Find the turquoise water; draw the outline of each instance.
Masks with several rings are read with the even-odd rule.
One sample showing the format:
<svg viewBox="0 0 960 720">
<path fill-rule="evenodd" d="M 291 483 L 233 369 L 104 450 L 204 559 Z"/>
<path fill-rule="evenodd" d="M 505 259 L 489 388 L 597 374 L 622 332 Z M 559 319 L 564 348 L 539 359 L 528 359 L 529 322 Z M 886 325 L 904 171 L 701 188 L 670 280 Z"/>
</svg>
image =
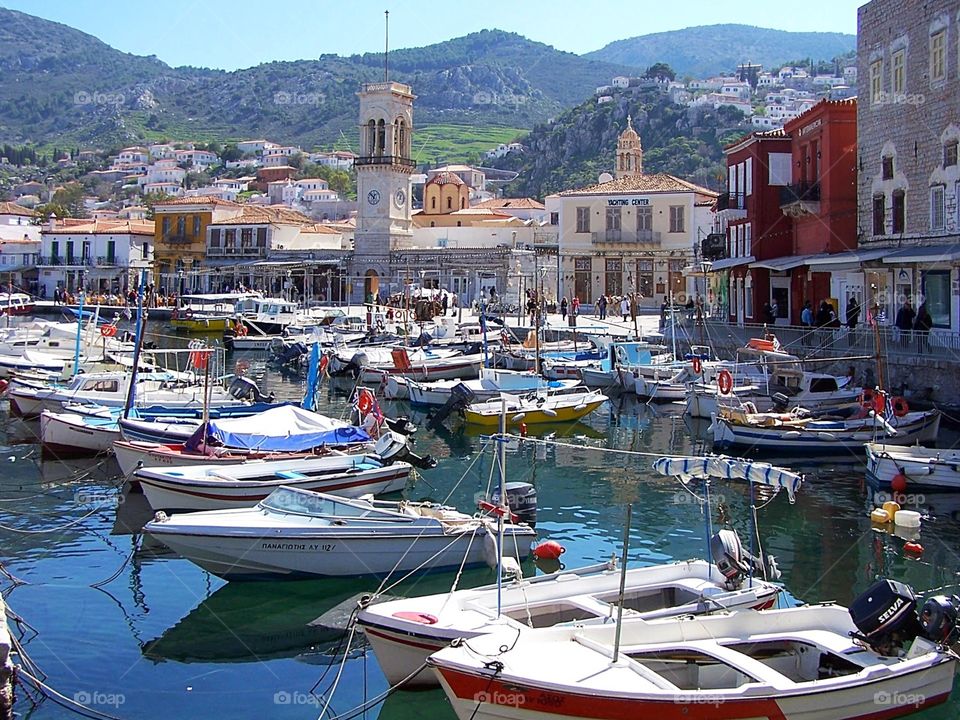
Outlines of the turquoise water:
<svg viewBox="0 0 960 720">
<path fill-rule="evenodd" d="M 24 583 L 16 587 L 2 577 L 9 605 L 33 627 L 24 634 L 24 649 L 58 692 L 87 701 L 99 711 L 124 718 L 253 718 L 304 719 L 317 717 L 345 646 L 343 634 L 312 622 L 340 605 L 339 615 L 357 593 L 377 589 L 378 581 L 316 581 L 228 584 L 157 547 L 139 543 L 136 531 L 152 514 L 141 495 L 120 495 L 114 461 L 41 461 L 35 441 L 38 424 L 7 418 L 4 402 L 0 459 L 6 470 L 0 483 L 0 517 L 4 569 Z M 620 449 L 668 454 L 702 451 L 706 426 L 685 420 L 677 407 L 651 407 L 626 398 L 610 402 L 584 423 L 538 429 L 536 436 L 578 447 L 521 443 L 508 454 L 509 479 L 533 482 L 539 491 L 539 536 L 560 541 L 567 549 L 561 560 L 569 567 L 606 560 L 620 551 L 626 503 L 635 503 L 630 561 L 645 564 L 704 555 L 705 525 L 699 506 L 674 480 L 652 475 L 649 459 L 602 451 Z M 903 540 L 871 529 L 867 515 L 871 507 L 861 465 L 844 457 L 813 463 L 808 457 L 801 469 L 809 474 L 794 506 L 780 495 L 759 513 L 763 550 L 776 556 L 787 588 L 798 600 L 848 603 L 879 574 L 906 581 L 920 591 L 943 587 L 956 592 L 960 565 L 960 495 L 913 497 L 934 512 L 920 534 L 926 552 L 920 561 L 903 557 Z M 441 462 L 408 491 L 409 497 L 440 499 L 467 510 L 491 477 L 491 454 L 482 435 L 455 426 L 438 434 L 423 428 L 423 415 L 413 415 L 421 423 L 416 450 L 433 454 Z M 387 688 L 375 659 L 357 635 L 330 710 L 342 714 Z M 395 693 L 360 718 L 454 718 L 441 691 Z M 726 485 L 714 487 L 747 543 L 747 495 L 743 487 Z M 268 373 L 262 361 L 250 355 L 251 373 L 281 398 L 299 397 L 300 381 Z M 395 594 L 438 592 L 450 588 L 452 574 L 425 576 L 391 591 Z M 350 388 L 328 388 L 321 409 L 339 416 Z M 38 720 L 75 716 L 47 700 L 28 715 Z M 960 710 L 956 697 L 950 705 L 916 715 L 920 718 L 955 718 Z M 490 570 L 465 573 L 462 585 L 492 582 Z M 388 413 L 411 411 L 399 403 L 384 405 Z M 25 714 L 31 707 L 21 692 L 18 708 Z"/>
</svg>

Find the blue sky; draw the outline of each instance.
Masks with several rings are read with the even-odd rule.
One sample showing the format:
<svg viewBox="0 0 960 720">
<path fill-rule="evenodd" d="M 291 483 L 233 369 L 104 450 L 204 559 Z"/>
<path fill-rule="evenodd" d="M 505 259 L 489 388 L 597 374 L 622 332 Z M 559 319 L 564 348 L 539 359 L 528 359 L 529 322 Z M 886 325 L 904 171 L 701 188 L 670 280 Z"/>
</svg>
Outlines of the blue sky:
<svg viewBox="0 0 960 720">
<path fill-rule="evenodd" d="M 512 31 L 567 51 L 581 53 L 600 48 L 613 40 L 688 26 L 735 22 L 794 31 L 856 32 L 856 8 L 861 3 L 854 0 L 807 0 L 795 5 L 762 0 L 665 2 L 661 0 L 508 0 L 463 1 L 460 11 L 451 11 L 449 3 L 337 0 L 284 0 L 277 3 L 249 0 L 165 0 L 161 2 L 102 0 L 0 0 L 1 5 L 59 22 L 92 34 L 119 50 L 144 55 L 155 55 L 168 64 L 235 69 L 270 61 L 312 58 L 324 53 L 350 54 L 383 49 L 383 9 L 389 9 L 392 48 L 428 45 L 489 27 Z"/>
</svg>

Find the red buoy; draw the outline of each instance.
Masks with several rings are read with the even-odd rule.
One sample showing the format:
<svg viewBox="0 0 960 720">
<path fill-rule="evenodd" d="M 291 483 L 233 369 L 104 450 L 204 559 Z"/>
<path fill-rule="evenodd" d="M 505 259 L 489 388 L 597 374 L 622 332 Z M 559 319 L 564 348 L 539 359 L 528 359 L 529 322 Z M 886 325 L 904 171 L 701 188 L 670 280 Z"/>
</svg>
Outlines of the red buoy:
<svg viewBox="0 0 960 720">
<path fill-rule="evenodd" d="M 521 437 L 526 437 L 527 433 L 527 427 L 526 423 L 522 422 L 521 421 L 519 428 Z"/>
<path fill-rule="evenodd" d="M 548 540 L 538 544 L 533 548 L 532 553 L 536 559 L 557 559 L 565 552 L 565 548 L 559 542 L 552 540 Z"/>
<path fill-rule="evenodd" d="M 903 493 L 907 488 L 907 478 L 902 472 L 898 472 L 891 480 L 891 489 L 897 493 Z"/>
<path fill-rule="evenodd" d="M 923 547 L 920 543 L 911 541 L 904 544 L 904 552 L 911 555 L 922 555 L 924 551 Z"/>
</svg>

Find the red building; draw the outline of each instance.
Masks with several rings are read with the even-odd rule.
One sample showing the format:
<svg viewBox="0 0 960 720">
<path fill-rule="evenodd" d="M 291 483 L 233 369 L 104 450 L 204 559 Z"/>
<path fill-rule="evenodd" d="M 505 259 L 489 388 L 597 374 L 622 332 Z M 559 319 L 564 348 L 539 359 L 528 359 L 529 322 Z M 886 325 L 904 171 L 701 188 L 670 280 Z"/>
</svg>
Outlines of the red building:
<svg viewBox="0 0 960 720">
<path fill-rule="evenodd" d="M 792 152 L 791 183 L 783 189 L 780 202 L 782 212 L 793 220 L 792 267 L 788 268 L 791 273 L 791 308 L 793 321 L 798 322 L 804 301 L 809 300 L 815 311 L 821 300 L 830 299 L 836 312 L 842 312 L 847 293 L 837 282 L 836 271 L 861 258 L 852 253 L 857 247 L 857 111 L 855 99 L 837 101 L 822 101 L 784 126 L 784 132 L 791 137 Z"/>
<path fill-rule="evenodd" d="M 754 132 L 725 148 L 728 176 L 727 191 L 717 199 L 717 220 L 722 229 L 725 225 L 726 245 L 725 257 L 712 263 L 711 270 L 718 296 L 724 298 L 729 321 L 739 323 L 764 322 L 763 309 L 772 297 L 783 298 L 778 304 L 778 315 L 786 319 L 788 310 L 787 287 L 764 267 L 758 267 L 757 263 L 790 254 L 792 246 L 792 220 L 780 210 L 780 190 L 790 182 L 791 140 L 781 130 L 765 132 Z"/>
</svg>

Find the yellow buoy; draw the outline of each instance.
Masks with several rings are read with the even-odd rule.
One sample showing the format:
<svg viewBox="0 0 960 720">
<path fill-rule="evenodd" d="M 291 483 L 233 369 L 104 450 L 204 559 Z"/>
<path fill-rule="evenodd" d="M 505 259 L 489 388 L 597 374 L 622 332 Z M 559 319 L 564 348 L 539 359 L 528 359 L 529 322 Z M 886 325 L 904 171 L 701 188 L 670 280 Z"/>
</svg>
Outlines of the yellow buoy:
<svg viewBox="0 0 960 720">
<path fill-rule="evenodd" d="M 896 514 L 901 508 L 898 502 L 892 501 L 888 501 L 883 503 L 882 507 L 887 513 L 890 518 L 894 518 Z"/>
<path fill-rule="evenodd" d="M 871 521 L 875 523 L 884 524 L 891 521 L 891 515 L 883 508 L 875 508 L 870 515 Z"/>
</svg>

